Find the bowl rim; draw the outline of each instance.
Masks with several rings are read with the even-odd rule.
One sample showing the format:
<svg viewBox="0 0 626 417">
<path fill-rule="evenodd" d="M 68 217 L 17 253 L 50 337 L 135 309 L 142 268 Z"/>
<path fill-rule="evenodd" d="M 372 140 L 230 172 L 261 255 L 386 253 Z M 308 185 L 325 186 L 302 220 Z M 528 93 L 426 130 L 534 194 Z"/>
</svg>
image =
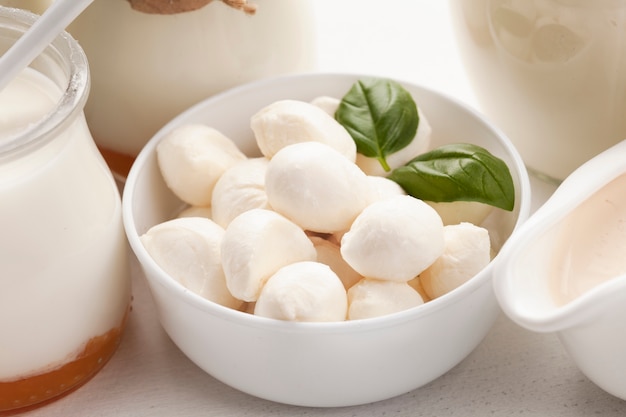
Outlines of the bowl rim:
<svg viewBox="0 0 626 417">
<path fill-rule="evenodd" d="M 230 322 L 245 326 L 270 329 L 274 331 L 340 333 L 348 331 L 368 331 L 383 327 L 387 328 L 400 325 L 406 322 L 421 319 L 434 313 L 480 289 L 490 279 L 498 253 L 487 266 L 471 279 L 452 291 L 426 303 L 406 310 L 383 316 L 364 319 L 333 322 L 293 322 L 257 316 L 217 304 L 204 298 L 188 289 L 165 273 L 146 251 L 140 240 L 132 210 L 135 186 L 142 171 L 160 141 L 174 126 L 206 106 L 248 90 L 265 89 L 277 83 L 292 82 L 299 80 L 343 78 L 353 80 L 369 77 L 381 77 L 375 74 L 343 72 L 310 72 L 269 77 L 237 86 L 211 96 L 191 106 L 173 118 L 153 135 L 137 156 L 128 174 L 122 196 L 122 212 L 125 231 L 131 247 L 140 264 L 145 277 L 150 285 L 157 284 L 163 287 L 179 300 L 193 307 Z M 399 84 L 408 85 L 440 97 L 461 109 L 480 122 L 500 141 L 503 148 L 515 163 L 510 168 L 518 178 L 518 215 L 511 230 L 512 234 L 530 215 L 530 181 L 528 173 L 520 155 L 508 137 L 482 114 L 456 98 L 418 83 L 393 77 Z"/>
</svg>

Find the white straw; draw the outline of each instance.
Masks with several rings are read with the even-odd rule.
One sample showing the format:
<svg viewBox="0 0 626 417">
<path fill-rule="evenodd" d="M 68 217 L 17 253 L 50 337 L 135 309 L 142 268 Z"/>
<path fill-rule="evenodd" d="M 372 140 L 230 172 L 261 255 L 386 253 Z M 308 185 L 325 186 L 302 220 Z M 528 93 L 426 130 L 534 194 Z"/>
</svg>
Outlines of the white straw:
<svg viewBox="0 0 626 417">
<path fill-rule="evenodd" d="M 93 0 L 55 0 L 29 30 L 24 33 L 0 58 L 0 91 L 37 57 L 86 7 L 90 5 Z"/>
</svg>

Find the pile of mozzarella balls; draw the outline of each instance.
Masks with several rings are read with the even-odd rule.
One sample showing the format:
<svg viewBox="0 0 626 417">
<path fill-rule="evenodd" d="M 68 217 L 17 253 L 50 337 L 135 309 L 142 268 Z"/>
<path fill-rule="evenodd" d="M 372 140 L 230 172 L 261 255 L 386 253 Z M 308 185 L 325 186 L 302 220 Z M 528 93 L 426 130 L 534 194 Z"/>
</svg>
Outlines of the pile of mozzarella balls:
<svg viewBox="0 0 626 417">
<path fill-rule="evenodd" d="M 252 116 L 250 124 L 262 157 L 246 157 L 232 140 L 214 128 L 200 124 L 183 125 L 170 132 L 157 146 L 157 160 L 164 180 L 173 193 L 189 205 L 177 217 L 152 227 L 140 238 L 148 253 L 165 272 L 190 290 L 216 303 L 256 315 L 289 321 L 320 322 L 364 319 L 406 310 L 447 293 L 472 277 L 488 264 L 491 258 L 490 240 L 487 229 L 478 226 L 489 213 L 492 207 L 478 203 L 429 203 L 407 195 L 400 186 L 386 177 L 378 160 L 357 154 L 355 142 L 345 128 L 333 118 L 339 99 L 320 96 L 311 102 L 282 100 L 269 105 Z M 387 158 L 391 168 L 403 165 L 430 147 L 431 128 L 421 111 L 418 132 L 410 145 Z"/>
</svg>

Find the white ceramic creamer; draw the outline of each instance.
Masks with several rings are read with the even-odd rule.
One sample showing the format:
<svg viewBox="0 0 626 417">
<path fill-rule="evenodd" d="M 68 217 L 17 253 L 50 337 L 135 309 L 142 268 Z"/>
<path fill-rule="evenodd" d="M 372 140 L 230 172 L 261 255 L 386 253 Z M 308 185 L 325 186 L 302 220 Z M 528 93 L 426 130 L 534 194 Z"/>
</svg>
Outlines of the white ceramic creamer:
<svg viewBox="0 0 626 417">
<path fill-rule="evenodd" d="M 626 140 L 600 154 L 583 165 L 567 178 L 548 201 L 528 220 L 504 246 L 495 265 L 494 282 L 497 297 L 505 313 L 522 327 L 539 332 L 556 332 L 569 353 L 583 373 L 605 391 L 626 400 L 626 280 Z"/>
<path fill-rule="evenodd" d="M 112 175 L 98 151 L 90 134 L 82 110 L 89 90 L 89 74 L 85 56 L 76 42 L 67 34 L 62 34 L 26 69 L 5 88 L 0 93 L 0 413 L 28 409 L 62 396 L 84 383 L 100 370 L 116 350 L 122 334 L 130 302 L 130 275 L 127 246 L 122 225 L 120 196 Z M 16 9 L 1 7 L 0 12 L 0 50 L 4 51 L 34 23 L 35 15 Z"/>
</svg>

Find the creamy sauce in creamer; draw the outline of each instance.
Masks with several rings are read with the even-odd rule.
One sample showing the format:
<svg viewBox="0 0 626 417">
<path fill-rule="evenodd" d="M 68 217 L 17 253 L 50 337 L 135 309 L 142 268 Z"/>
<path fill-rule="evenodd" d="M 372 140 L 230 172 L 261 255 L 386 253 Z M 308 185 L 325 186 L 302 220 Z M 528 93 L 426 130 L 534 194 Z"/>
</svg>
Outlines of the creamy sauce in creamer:
<svg viewBox="0 0 626 417">
<path fill-rule="evenodd" d="M 116 186 L 104 162 L 96 150 L 83 117 L 78 117 L 70 126 L 62 130 L 54 140 L 22 157 L 0 163 L 0 384 L 46 373 L 75 359 L 94 338 L 121 327 L 129 304 L 130 288 L 126 246 L 121 219 L 121 205 Z M 50 80 L 32 69 L 27 69 L 0 93 L 0 143 L 7 140 L 7 135 L 39 119 L 47 112 L 54 109 L 61 92 Z"/>
<path fill-rule="evenodd" d="M 560 222 L 557 232 L 560 236 L 552 259 L 553 295 L 558 305 L 564 305 L 593 288 L 613 278 L 626 273 L 626 173 L 605 186 L 576 208 Z"/>
</svg>

